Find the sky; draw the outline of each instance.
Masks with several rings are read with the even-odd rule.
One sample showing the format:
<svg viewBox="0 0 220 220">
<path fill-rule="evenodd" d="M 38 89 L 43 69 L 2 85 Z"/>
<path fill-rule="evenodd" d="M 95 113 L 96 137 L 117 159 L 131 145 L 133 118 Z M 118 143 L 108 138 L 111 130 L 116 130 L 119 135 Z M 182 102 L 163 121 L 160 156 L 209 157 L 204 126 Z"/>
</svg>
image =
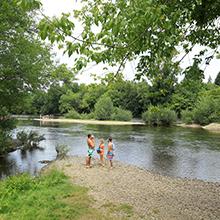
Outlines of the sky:
<svg viewBox="0 0 220 220">
<path fill-rule="evenodd" d="M 43 5 L 43 10 L 46 15 L 51 17 L 54 16 L 60 16 L 64 11 L 64 13 L 71 12 L 75 9 L 79 9 L 81 5 L 79 0 L 41 0 L 41 1 Z M 107 71 L 103 71 L 103 65 L 96 65 L 92 63 L 88 65 L 88 66 L 83 72 L 77 75 L 78 80 L 80 83 L 84 83 L 88 84 L 94 82 L 94 80 L 92 76 L 90 76 L 90 73 L 94 73 L 102 77 L 107 73 Z M 208 66 L 204 65 L 201 66 L 201 69 L 205 70 L 205 81 L 207 81 L 209 77 L 209 75 L 212 79 L 213 82 L 220 71 L 220 59 L 213 59 Z M 68 57 L 68 55 L 64 55 L 63 52 L 56 47 L 54 47 L 54 52 L 57 54 L 55 59 L 61 63 L 65 63 L 70 67 L 72 67 L 74 63 L 74 57 Z M 133 61 L 127 63 L 123 72 L 124 74 L 125 79 L 131 80 L 134 78 L 135 70 L 135 64 L 137 64 Z M 188 55 L 185 58 L 181 64 L 181 68 L 185 68 L 191 64 L 192 64 L 192 59 L 195 54 L 199 51 L 200 47 L 198 46 Z M 117 67 L 113 68 L 108 69 L 111 71 L 117 70 Z"/>
</svg>

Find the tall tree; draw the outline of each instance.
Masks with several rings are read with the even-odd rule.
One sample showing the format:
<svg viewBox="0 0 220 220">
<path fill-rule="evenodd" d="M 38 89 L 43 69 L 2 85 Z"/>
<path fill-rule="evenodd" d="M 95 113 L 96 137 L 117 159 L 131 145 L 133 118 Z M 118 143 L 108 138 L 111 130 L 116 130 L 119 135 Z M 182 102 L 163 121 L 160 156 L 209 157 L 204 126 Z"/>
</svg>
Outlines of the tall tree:
<svg viewBox="0 0 220 220">
<path fill-rule="evenodd" d="M 44 44 L 40 40 L 37 36 L 36 19 L 36 10 L 39 5 L 34 2 L 31 4 L 20 5 L 21 2 L 16 0 L 0 0 L 0 19 L 1 23 L 0 28 L 0 109 L 5 109 L 0 111 L 0 133 L 6 135 L 0 141 L 0 153 L 4 140 L 8 138 L 8 132 L 12 127 L 11 125 L 9 129 L 5 127 L 9 124 L 4 122 L 10 120 L 8 116 L 11 112 L 16 112 L 16 109 L 22 106 L 25 96 L 31 91 L 40 87 L 46 83 L 49 75 L 49 68 L 51 64 L 49 48 Z"/>
</svg>

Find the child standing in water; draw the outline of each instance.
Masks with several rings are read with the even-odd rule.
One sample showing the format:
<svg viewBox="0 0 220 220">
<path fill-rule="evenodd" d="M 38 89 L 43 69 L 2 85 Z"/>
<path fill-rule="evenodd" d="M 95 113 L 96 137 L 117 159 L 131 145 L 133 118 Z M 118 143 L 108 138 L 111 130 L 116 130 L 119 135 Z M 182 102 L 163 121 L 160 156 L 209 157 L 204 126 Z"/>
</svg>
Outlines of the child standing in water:
<svg viewBox="0 0 220 220">
<path fill-rule="evenodd" d="M 100 139 L 99 149 L 100 161 L 101 165 L 104 166 L 104 139 Z"/>
<path fill-rule="evenodd" d="M 113 166 L 113 162 L 112 162 L 114 155 L 114 148 L 113 144 L 112 139 L 113 138 L 109 137 L 108 142 L 108 148 L 107 157 L 110 163 L 110 167 L 112 170 Z"/>
</svg>

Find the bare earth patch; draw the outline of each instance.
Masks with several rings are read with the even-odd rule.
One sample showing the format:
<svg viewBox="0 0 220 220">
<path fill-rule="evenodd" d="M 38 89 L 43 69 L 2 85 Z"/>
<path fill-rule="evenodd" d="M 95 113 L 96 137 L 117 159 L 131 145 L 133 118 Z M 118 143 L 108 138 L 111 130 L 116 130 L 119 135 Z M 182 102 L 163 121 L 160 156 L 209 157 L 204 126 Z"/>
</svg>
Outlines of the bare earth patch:
<svg viewBox="0 0 220 220">
<path fill-rule="evenodd" d="M 119 162 L 114 162 L 115 166 L 111 171 L 108 166 L 102 167 L 99 165 L 97 160 L 93 160 L 93 167 L 88 169 L 85 168 L 85 158 L 79 157 L 70 157 L 63 160 L 58 160 L 49 165 L 49 169 L 55 168 L 62 171 L 71 178 L 71 180 L 75 183 L 89 188 L 89 193 L 95 200 L 94 206 L 100 209 L 105 206 L 114 206 L 114 204 L 123 204 L 121 208 L 127 210 L 128 214 L 131 210 L 130 207 L 133 207 L 134 214 L 130 213 L 130 219 L 142 219 L 181 220 L 200 220 L 204 219 L 215 220 L 220 219 L 220 183 L 212 183 L 196 180 L 182 179 L 169 177 L 158 175 L 137 167 L 123 164 Z"/>
</svg>

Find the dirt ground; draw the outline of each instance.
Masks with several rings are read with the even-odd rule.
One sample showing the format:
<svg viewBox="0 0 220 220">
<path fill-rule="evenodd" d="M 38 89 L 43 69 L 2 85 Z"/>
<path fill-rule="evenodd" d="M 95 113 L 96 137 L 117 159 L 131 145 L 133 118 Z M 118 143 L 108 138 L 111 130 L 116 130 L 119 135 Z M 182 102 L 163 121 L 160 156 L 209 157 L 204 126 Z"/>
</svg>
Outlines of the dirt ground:
<svg viewBox="0 0 220 220">
<path fill-rule="evenodd" d="M 89 188 L 89 193 L 94 199 L 94 206 L 101 207 L 105 204 L 128 204 L 133 207 L 135 214 L 129 218 L 132 219 L 147 219 L 170 220 L 220 220 L 220 183 L 212 183 L 195 180 L 184 179 L 162 176 L 134 166 L 123 164 L 119 162 L 114 162 L 114 169 L 109 169 L 108 163 L 104 167 L 100 166 L 98 160 L 93 160 L 93 167 L 85 169 L 85 158 L 79 157 L 69 157 L 62 160 L 58 160 L 52 163 L 48 167 L 49 169 L 54 168 L 64 171 L 65 174 L 69 176 L 74 183 L 84 186 Z"/>
</svg>

